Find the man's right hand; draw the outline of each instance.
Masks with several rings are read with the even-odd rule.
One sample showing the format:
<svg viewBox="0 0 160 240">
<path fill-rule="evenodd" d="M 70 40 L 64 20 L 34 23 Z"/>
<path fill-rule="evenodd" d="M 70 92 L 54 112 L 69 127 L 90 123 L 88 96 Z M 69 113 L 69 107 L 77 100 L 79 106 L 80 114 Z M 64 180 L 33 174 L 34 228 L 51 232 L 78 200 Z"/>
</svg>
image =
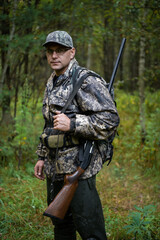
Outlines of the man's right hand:
<svg viewBox="0 0 160 240">
<path fill-rule="evenodd" d="M 35 177 L 41 180 L 44 180 L 45 178 L 44 173 L 43 175 L 44 161 L 42 160 L 38 160 L 38 161 L 35 166 L 34 169 L 34 173 Z"/>
</svg>

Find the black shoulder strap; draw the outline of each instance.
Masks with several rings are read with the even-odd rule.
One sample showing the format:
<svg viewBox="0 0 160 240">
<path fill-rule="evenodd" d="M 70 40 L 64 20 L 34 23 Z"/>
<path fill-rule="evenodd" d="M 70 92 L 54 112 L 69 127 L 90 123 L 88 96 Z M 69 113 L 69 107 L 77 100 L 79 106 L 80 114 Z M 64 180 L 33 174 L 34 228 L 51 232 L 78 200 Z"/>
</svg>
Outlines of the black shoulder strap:
<svg viewBox="0 0 160 240">
<path fill-rule="evenodd" d="M 72 79 L 73 83 L 77 83 L 75 84 L 73 84 L 73 90 L 68 99 L 64 107 L 62 108 L 61 113 L 65 113 L 66 110 L 74 98 L 82 84 L 85 78 L 87 78 L 89 76 L 94 75 L 90 73 L 92 72 L 88 72 L 81 77 L 78 81 L 77 80 L 76 82 L 79 71 L 83 68 L 79 67 L 77 68 L 76 68 L 73 74 L 73 75 Z"/>
<path fill-rule="evenodd" d="M 65 105 L 61 111 L 61 113 L 65 113 L 66 109 L 67 109 L 71 102 L 74 98 L 82 84 L 85 78 L 87 78 L 89 76 L 93 76 L 97 75 L 89 71 L 86 73 L 77 81 L 77 77 L 79 73 L 80 70 L 83 70 L 83 68 L 79 67 L 77 68 L 76 68 L 73 74 L 72 78 L 73 86 L 73 90 L 68 99 Z M 81 144 L 79 152 L 80 167 L 85 170 L 89 165 L 90 163 L 91 158 L 94 145 L 94 141 L 89 141 L 89 140 L 82 144 Z"/>
</svg>

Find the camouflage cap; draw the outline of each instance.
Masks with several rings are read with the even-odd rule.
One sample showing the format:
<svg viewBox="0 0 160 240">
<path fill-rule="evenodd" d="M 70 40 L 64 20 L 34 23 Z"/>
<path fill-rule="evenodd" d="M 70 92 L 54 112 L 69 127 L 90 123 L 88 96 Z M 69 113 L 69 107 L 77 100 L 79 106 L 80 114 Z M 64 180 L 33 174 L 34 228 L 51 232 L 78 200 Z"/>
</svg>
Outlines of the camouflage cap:
<svg viewBox="0 0 160 240">
<path fill-rule="evenodd" d="M 64 46 L 68 47 L 73 48 L 73 42 L 71 37 L 67 32 L 63 31 L 56 31 L 49 33 L 46 39 L 46 42 L 42 45 L 45 46 L 49 43 L 57 43 Z"/>
</svg>

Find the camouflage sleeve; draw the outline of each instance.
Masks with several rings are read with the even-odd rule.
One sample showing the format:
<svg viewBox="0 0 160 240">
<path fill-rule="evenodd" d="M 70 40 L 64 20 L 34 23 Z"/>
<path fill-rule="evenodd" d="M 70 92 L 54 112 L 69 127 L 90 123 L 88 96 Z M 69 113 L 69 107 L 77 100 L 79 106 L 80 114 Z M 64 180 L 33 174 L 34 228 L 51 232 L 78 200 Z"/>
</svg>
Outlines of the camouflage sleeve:
<svg viewBox="0 0 160 240">
<path fill-rule="evenodd" d="M 46 147 L 40 142 L 37 148 L 36 154 L 38 155 L 38 160 L 45 160 L 46 156 Z"/>
<path fill-rule="evenodd" d="M 108 138 L 115 130 L 119 124 L 119 118 L 117 110 L 113 101 L 109 93 L 104 80 L 93 76 L 89 76 L 84 82 L 79 90 L 77 94 L 77 101 L 80 108 L 83 114 L 76 114 L 75 131 L 75 135 L 95 140 L 102 139 L 102 140 Z"/>
</svg>

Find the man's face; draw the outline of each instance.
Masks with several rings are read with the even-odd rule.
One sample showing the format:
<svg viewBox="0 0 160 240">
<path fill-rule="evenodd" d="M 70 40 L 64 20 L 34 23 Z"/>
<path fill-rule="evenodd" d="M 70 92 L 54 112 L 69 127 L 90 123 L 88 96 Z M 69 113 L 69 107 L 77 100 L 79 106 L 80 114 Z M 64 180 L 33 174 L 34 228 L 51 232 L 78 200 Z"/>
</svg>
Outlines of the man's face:
<svg viewBox="0 0 160 240">
<path fill-rule="evenodd" d="M 47 45 L 46 50 L 46 54 L 48 62 L 48 63 L 58 76 L 64 73 L 68 67 L 69 64 L 72 59 L 74 58 L 75 54 L 75 48 L 73 48 L 71 49 L 66 47 L 59 44 L 54 43 L 52 44 Z"/>
</svg>

